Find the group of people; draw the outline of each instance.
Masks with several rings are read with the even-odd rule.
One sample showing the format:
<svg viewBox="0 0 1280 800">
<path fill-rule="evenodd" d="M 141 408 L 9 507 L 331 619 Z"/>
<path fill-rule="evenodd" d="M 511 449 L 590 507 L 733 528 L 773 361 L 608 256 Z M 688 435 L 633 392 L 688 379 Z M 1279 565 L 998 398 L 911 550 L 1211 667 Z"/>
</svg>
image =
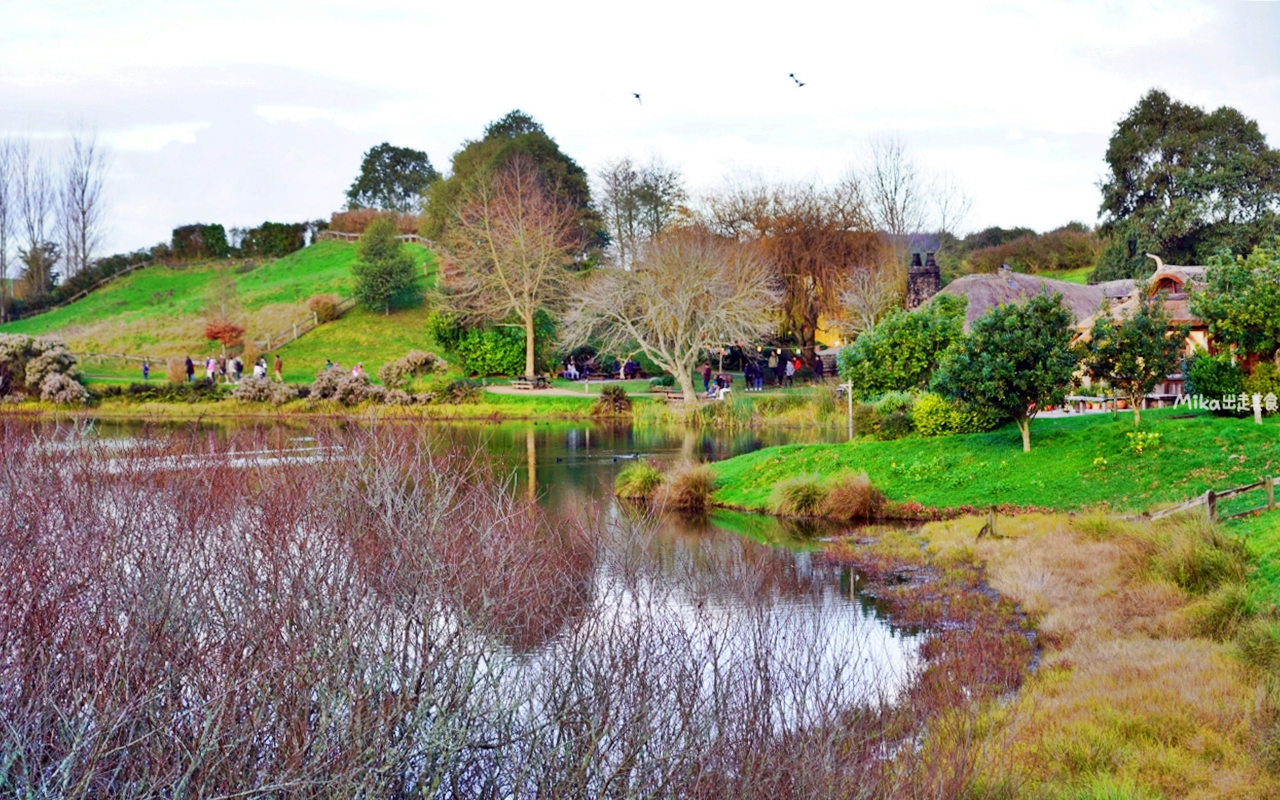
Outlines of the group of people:
<svg viewBox="0 0 1280 800">
<path fill-rule="evenodd" d="M 358 362 L 351 370 L 351 376 L 354 378 L 359 378 L 366 375 L 362 362 Z M 324 371 L 331 371 L 333 370 L 342 371 L 341 365 L 327 358 L 326 361 Z"/>
<path fill-rule="evenodd" d="M 204 363 L 205 379 L 211 382 L 238 383 L 243 379 L 244 363 L 240 356 L 221 357 L 209 356 Z M 268 376 L 268 365 L 265 357 L 259 357 L 254 363 L 252 376 L 256 379 L 265 380 Z M 195 382 L 196 364 L 188 354 L 184 363 L 187 382 Z M 277 354 L 274 359 L 274 381 L 283 383 L 282 372 L 282 358 Z M 149 378 L 149 364 L 144 361 L 143 368 L 144 381 Z"/>
<path fill-rule="evenodd" d="M 803 368 L 803 363 L 799 356 L 784 356 L 780 350 L 773 350 L 764 366 L 754 360 L 748 361 L 744 364 L 743 371 L 746 391 L 763 391 L 766 374 L 771 374 L 779 387 L 793 387 L 797 372 Z M 701 369 L 705 392 L 710 396 L 721 396 L 723 389 L 731 386 L 731 378 L 723 373 L 716 376 L 715 382 L 718 389 L 712 389 L 712 370 L 709 363 L 704 363 Z M 822 381 L 825 376 L 825 366 L 821 358 L 816 358 L 814 362 L 814 376 L 817 381 Z"/>
</svg>

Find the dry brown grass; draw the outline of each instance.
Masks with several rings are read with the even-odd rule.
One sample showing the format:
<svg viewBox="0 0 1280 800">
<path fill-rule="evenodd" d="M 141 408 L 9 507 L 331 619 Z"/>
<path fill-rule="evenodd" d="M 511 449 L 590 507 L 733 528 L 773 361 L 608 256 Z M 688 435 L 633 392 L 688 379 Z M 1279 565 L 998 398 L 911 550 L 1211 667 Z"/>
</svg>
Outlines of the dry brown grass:
<svg viewBox="0 0 1280 800">
<path fill-rule="evenodd" d="M 1074 792 L 1099 777 L 1170 798 L 1280 798 L 1280 784 L 1259 757 L 1270 719 L 1264 688 L 1229 653 L 1227 645 L 1194 635 L 1195 592 L 1226 586 L 1235 570 L 1230 542 L 1214 545 L 1215 532 L 1194 521 L 1142 526 L 1099 517 L 1029 516 L 999 520 L 996 537 L 974 541 L 983 520 L 970 518 L 930 524 L 923 533 L 935 558 L 970 558 L 985 565 L 990 586 L 1014 600 L 1035 620 L 1044 649 L 1040 669 L 1027 680 L 1006 735 L 1016 774 L 986 775 L 989 784 L 1021 787 L 1015 794 L 1028 797 L 1093 796 Z M 1225 583 L 1202 586 L 1198 578 L 1221 567 Z M 1189 570 L 1183 568 L 1189 562 L 1210 567 Z"/>
</svg>

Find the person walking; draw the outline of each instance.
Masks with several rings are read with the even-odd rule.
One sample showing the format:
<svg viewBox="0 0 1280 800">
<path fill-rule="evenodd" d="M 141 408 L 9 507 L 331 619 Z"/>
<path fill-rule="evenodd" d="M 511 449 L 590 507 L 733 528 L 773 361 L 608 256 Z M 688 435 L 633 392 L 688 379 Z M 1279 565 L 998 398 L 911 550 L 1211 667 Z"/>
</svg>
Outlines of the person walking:
<svg viewBox="0 0 1280 800">
<path fill-rule="evenodd" d="M 145 383 L 149 381 L 149 373 L 150 369 L 148 360 L 144 359 L 142 366 L 142 375 Z"/>
<path fill-rule="evenodd" d="M 794 376 L 796 372 L 795 362 L 788 358 L 785 362 L 785 378 L 787 387 L 792 387 L 794 383 Z"/>
<path fill-rule="evenodd" d="M 815 358 L 814 369 L 816 381 L 822 383 L 825 377 L 825 366 L 823 358 L 815 353 Z"/>
<path fill-rule="evenodd" d="M 279 383 L 283 383 L 282 376 L 282 362 L 281 357 L 277 354 L 274 360 L 274 373 L 275 381 Z"/>
<path fill-rule="evenodd" d="M 233 368 L 235 381 L 237 384 L 241 382 L 243 373 L 243 359 L 239 356 L 235 356 L 233 359 Z"/>
<path fill-rule="evenodd" d="M 784 385 L 787 360 L 779 358 L 782 352 L 776 351 L 775 355 L 770 359 L 770 363 L 773 370 L 776 381 L 780 389 Z"/>
<path fill-rule="evenodd" d="M 206 378 L 211 384 L 216 382 L 217 364 L 214 358 L 211 356 L 206 359 L 205 366 Z"/>
<path fill-rule="evenodd" d="M 702 377 L 704 385 L 704 393 L 710 393 L 710 383 L 712 371 L 709 362 L 706 362 L 702 367 Z"/>
<path fill-rule="evenodd" d="M 195 373 L 194 363 L 189 354 L 185 358 L 185 371 L 188 382 L 194 382 L 194 371 Z"/>
</svg>

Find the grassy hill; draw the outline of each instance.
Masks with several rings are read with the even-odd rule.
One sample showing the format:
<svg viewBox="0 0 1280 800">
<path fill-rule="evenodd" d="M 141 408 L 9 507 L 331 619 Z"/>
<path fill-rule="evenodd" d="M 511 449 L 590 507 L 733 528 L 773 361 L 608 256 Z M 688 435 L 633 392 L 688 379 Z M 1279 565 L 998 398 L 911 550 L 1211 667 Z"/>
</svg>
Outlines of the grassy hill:
<svg viewBox="0 0 1280 800">
<path fill-rule="evenodd" d="M 316 294 L 350 295 L 352 286 L 351 266 L 356 259 L 354 244 L 325 240 L 284 258 L 254 265 L 237 262 L 216 262 L 180 267 L 152 266 L 118 280 L 69 306 L 0 327 L 0 332 L 58 336 L 77 351 L 138 354 L 160 359 L 216 352 L 217 348 L 203 339 L 203 329 L 210 316 L 220 312 L 224 299 L 237 309 L 234 317 L 246 325 L 248 340 L 261 339 L 312 317 L 305 301 Z M 388 315 L 357 309 L 280 350 L 288 380 L 309 381 L 327 357 L 347 366 L 361 360 L 374 375 L 379 366 L 415 347 L 430 349 L 434 344 L 426 340 L 424 308 L 409 308 Z M 134 379 L 139 374 L 137 365 L 108 361 L 83 365 L 91 380 Z M 407 245 L 427 270 L 429 284 L 434 282 L 435 259 L 429 251 L 416 245 Z M 153 374 L 163 375 L 163 364 L 156 363 Z"/>
</svg>

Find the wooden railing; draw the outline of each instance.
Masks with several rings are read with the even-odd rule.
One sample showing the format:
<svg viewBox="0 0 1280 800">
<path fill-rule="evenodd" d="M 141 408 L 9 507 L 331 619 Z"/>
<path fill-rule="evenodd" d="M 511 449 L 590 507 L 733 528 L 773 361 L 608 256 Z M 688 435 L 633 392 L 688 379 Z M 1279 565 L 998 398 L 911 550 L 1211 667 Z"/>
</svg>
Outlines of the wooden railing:
<svg viewBox="0 0 1280 800">
<path fill-rule="evenodd" d="M 29 311 L 25 313 L 6 317 L 3 321 L 16 321 L 52 311 L 72 303 L 86 296 L 112 281 L 130 274 L 142 268 L 155 264 L 154 259 L 131 265 L 102 279 L 91 286 L 66 299 L 54 304 Z"/>
<path fill-rule="evenodd" d="M 279 348 L 299 338 L 317 327 L 321 324 L 317 316 L 313 311 L 312 320 L 293 324 L 288 328 L 263 340 L 261 346 L 262 352 L 268 352 Z M 340 317 L 356 306 L 356 300 L 351 297 L 340 300 L 337 306 L 337 316 Z"/>
<path fill-rule="evenodd" d="M 1163 518 L 1201 506 L 1205 506 L 1210 520 L 1227 519 L 1247 516 L 1276 509 L 1275 486 L 1280 483 L 1280 479 L 1268 476 L 1259 481 L 1251 484 L 1218 491 L 1211 489 L 1200 495 L 1177 505 L 1152 513 L 1149 518 L 1154 520 Z M 1219 517 L 1218 506 L 1220 501 L 1239 496 L 1260 489 L 1265 490 L 1266 500 L 1264 505 Z"/>
<path fill-rule="evenodd" d="M 342 232 L 329 230 L 325 230 L 317 234 L 317 240 L 326 239 L 331 239 L 350 242 L 359 240 L 360 234 Z M 436 242 L 427 238 L 414 234 L 401 234 L 396 237 L 399 241 L 414 243 L 429 247 L 437 247 Z"/>
</svg>

